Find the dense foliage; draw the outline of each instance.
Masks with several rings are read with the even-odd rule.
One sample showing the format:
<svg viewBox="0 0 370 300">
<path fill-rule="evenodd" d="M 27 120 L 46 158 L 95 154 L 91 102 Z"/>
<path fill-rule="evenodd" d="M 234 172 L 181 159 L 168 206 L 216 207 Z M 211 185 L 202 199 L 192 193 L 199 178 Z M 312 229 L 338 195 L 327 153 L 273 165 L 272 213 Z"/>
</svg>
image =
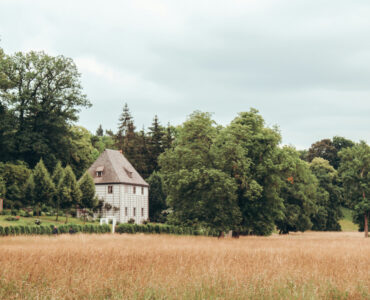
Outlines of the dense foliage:
<svg viewBox="0 0 370 300">
<path fill-rule="evenodd" d="M 354 211 L 354 219 L 364 230 L 370 213 L 369 194 L 369 146 L 364 142 L 357 144 L 345 138 L 337 136 L 315 142 L 309 149 L 298 151 L 294 147 L 281 147 L 281 137 L 278 127 L 267 127 L 263 118 L 255 109 L 239 113 L 233 121 L 226 126 L 217 125 L 209 113 L 196 111 L 182 124 L 176 127 L 170 125 L 162 126 L 156 114 L 148 129 L 137 130 L 130 109 L 126 103 L 119 117 L 117 131 L 107 130 L 100 124 L 94 134 L 77 124 L 79 110 L 89 107 L 90 103 L 83 92 L 77 67 L 71 59 L 61 56 L 51 56 L 41 52 L 18 53 L 7 56 L 0 48 L 0 198 L 4 198 L 4 208 L 39 214 L 41 209 L 52 208 L 57 219 L 61 209 L 67 215 L 76 208 L 82 208 L 85 214 L 104 205 L 95 198 L 95 188 L 92 178 L 85 172 L 91 164 L 106 148 L 121 150 L 135 168 L 150 185 L 149 212 L 151 221 L 161 222 L 193 228 L 209 228 L 220 231 L 233 230 L 243 234 L 269 235 L 276 227 L 281 234 L 292 231 L 319 230 L 340 230 L 341 206 L 351 207 Z"/>
</svg>

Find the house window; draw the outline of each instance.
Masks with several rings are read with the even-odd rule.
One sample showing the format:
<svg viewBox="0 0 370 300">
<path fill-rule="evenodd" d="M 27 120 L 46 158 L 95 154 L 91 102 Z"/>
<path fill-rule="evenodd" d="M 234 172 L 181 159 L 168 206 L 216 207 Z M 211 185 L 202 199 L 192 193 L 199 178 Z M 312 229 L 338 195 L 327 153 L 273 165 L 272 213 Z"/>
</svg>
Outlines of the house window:
<svg viewBox="0 0 370 300">
<path fill-rule="evenodd" d="M 136 186 L 133 186 L 133 194 L 136 194 Z"/>
<path fill-rule="evenodd" d="M 141 208 L 141 215 L 143 218 L 144 214 L 144 208 Z"/>
<path fill-rule="evenodd" d="M 144 195 L 144 187 L 142 187 L 141 190 L 141 194 Z"/>
<path fill-rule="evenodd" d="M 135 218 L 136 214 L 136 208 L 133 208 L 133 215 Z"/>
<path fill-rule="evenodd" d="M 113 186 L 108 186 L 108 194 L 112 194 L 113 192 Z"/>
<path fill-rule="evenodd" d="M 97 171 L 96 174 L 97 177 L 102 177 L 102 173 L 104 172 L 101 171 Z"/>
<path fill-rule="evenodd" d="M 125 216 L 128 216 L 128 207 L 125 207 Z"/>
</svg>

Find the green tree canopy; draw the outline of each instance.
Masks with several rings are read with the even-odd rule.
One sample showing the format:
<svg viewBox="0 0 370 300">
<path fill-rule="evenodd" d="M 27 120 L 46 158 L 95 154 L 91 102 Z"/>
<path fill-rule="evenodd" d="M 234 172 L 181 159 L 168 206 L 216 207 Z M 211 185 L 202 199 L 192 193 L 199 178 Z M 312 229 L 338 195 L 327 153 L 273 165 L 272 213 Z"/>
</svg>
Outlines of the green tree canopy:
<svg viewBox="0 0 370 300">
<path fill-rule="evenodd" d="M 72 207 L 77 206 L 80 202 L 81 196 L 81 192 L 79 188 L 77 183 L 76 178 L 71 167 L 67 166 L 65 169 L 63 178 L 60 182 L 58 187 L 60 203 L 61 208 L 65 210 L 67 217 L 69 212 Z M 66 218 L 66 223 L 68 221 Z"/>
<path fill-rule="evenodd" d="M 216 159 L 212 153 L 211 148 L 217 135 L 218 130 L 209 113 L 195 112 L 188 119 L 178 130 L 178 137 L 175 142 L 174 148 L 166 150 L 160 157 L 159 161 L 168 203 L 173 212 L 168 218 L 176 223 L 188 225 L 199 225 L 216 228 L 220 230 L 226 230 L 238 226 L 240 222 L 240 211 L 237 204 L 236 190 L 237 186 L 235 180 L 223 171 L 216 168 L 215 163 Z"/>
<path fill-rule="evenodd" d="M 222 169 L 228 172 L 238 182 L 238 204 L 242 214 L 242 231 L 248 234 L 267 235 L 271 233 L 275 226 L 275 220 L 283 217 L 283 200 L 280 196 L 280 190 L 282 183 L 281 174 L 281 163 L 279 160 L 279 150 L 278 146 L 281 140 L 280 134 L 277 128 L 271 128 L 265 127 L 264 120 L 257 110 L 252 109 L 248 112 L 240 113 L 222 132 L 223 137 L 217 142 L 220 153 L 216 156 L 225 160 Z"/>
<path fill-rule="evenodd" d="M 291 231 L 305 231 L 311 229 L 312 225 L 311 218 L 316 211 L 316 197 L 318 184 L 317 180 L 310 170 L 308 163 L 300 159 L 298 151 L 290 147 L 284 147 L 281 151 L 281 158 L 283 162 L 282 167 L 283 165 L 282 171 L 283 183 L 280 196 L 284 199 L 284 210 L 283 208 L 284 217 L 276 221 L 277 228 L 279 229 L 280 233 L 288 233 Z"/>
<path fill-rule="evenodd" d="M 80 75 L 74 63 L 71 59 L 60 56 L 53 57 L 41 52 L 35 52 L 23 53 L 19 52 L 11 56 L 6 56 L 4 63 L 0 64 L 0 73 L 12 84 L 0 87 L 0 99 L 2 104 L 6 104 L 9 111 L 13 114 L 15 123 L 11 131 L 7 133 L 9 137 L 13 141 L 14 147 L 11 152 L 13 160 L 19 159 L 25 161 L 32 167 L 43 157 L 49 170 L 55 165 L 57 160 L 68 161 L 70 153 L 68 140 L 71 135 L 69 130 L 70 124 L 78 119 L 77 114 L 82 107 L 87 107 L 91 105 L 82 91 L 79 79 Z"/>
<path fill-rule="evenodd" d="M 350 203 L 355 211 L 358 215 L 363 215 L 364 223 L 365 237 L 368 237 L 368 220 L 370 212 L 370 202 L 369 198 L 370 192 L 370 147 L 363 140 L 361 142 L 350 148 L 346 148 L 339 152 L 339 156 L 341 160 L 341 164 L 339 170 L 343 183 L 343 186 L 348 197 L 351 201 Z"/>
<path fill-rule="evenodd" d="M 149 217 L 150 221 L 154 222 L 158 222 L 163 221 L 162 214 L 160 213 L 167 208 L 166 201 L 166 196 L 163 189 L 163 185 L 162 178 L 159 173 L 158 174 L 155 170 L 150 176 L 147 181 L 150 186 L 149 201 Z"/>
<path fill-rule="evenodd" d="M 340 207 L 342 201 L 341 198 L 341 189 L 338 184 L 339 179 L 338 176 L 338 172 L 331 166 L 327 160 L 318 157 L 313 159 L 310 165 L 310 169 L 318 180 L 317 203 L 317 211 L 312 218 L 313 226 L 312 230 L 329 231 L 340 231 L 341 229 L 339 221 L 342 216 Z"/>
<path fill-rule="evenodd" d="M 81 192 L 80 204 L 82 208 L 88 209 L 92 209 L 97 203 L 95 193 L 95 185 L 93 179 L 90 174 L 87 171 L 81 178 L 78 182 L 78 186 Z"/>
<path fill-rule="evenodd" d="M 4 206 L 8 208 L 21 208 L 24 203 L 24 191 L 26 182 L 32 171 L 28 167 L 24 162 L 18 161 L 15 163 L 8 162 L 6 163 L 0 163 L 0 174 L 5 182 L 6 188 L 6 192 L 5 197 Z"/>
<path fill-rule="evenodd" d="M 55 192 L 55 186 L 50 176 L 50 175 L 45 166 L 42 159 L 41 159 L 35 167 L 33 171 L 34 190 L 33 193 L 33 202 L 36 208 L 37 214 L 39 216 L 40 207 L 44 204 L 48 205 L 52 204 L 53 196 Z"/>
</svg>

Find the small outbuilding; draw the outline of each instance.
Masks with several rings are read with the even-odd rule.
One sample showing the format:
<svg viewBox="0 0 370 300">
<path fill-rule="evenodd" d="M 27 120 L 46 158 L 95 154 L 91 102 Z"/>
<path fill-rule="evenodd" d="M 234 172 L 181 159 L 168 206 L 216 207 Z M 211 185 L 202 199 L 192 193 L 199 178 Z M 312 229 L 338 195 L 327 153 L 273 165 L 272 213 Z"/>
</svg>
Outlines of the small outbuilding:
<svg viewBox="0 0 370 300">
<path fill-rule="evenodd" d="M 149 218 L 149 185 L 140 175 L 123 155 L 121 151 L 106 149 L 91 166 L 88 171 L 94 180 L 96 190 L 96 194 L 99 199 L 103 201 L 102 217 L 112 217 L 121 223 L 126 223 L 132 218 L 138 225 Z"/>
</svg>

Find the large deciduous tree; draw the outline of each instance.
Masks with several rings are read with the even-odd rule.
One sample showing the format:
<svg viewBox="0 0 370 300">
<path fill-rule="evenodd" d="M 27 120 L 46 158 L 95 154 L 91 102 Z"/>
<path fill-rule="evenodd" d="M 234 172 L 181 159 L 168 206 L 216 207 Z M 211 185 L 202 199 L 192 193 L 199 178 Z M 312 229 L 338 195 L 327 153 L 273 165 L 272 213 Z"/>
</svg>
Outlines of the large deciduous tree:
<svg viewBox="0 0 370 300">
<path fill-rule="evenodd" d="M 15 116 L 15 123 L 9 136 L 13 142 L 11 154 L 13 159 L 25 160 L 32 168 L 42 157 L 50 170 L 55 164 L 57 160 L 68 161 L 69 150 L 70 124 L 78 119 L 77 114 L 82 106 L 87 108 L 90 104 L 83 92 L 79 79 L 80 75 L 74 63 L 71 59 L 60 56 L 53 57 L 41 52 L 35 52 L 23 53 L 19 52 L 14 55 L 6 57 L 0 67 L 0 72 L 9 84 L 0 84 L 0 98 L 2 106 Z"/>
<path fill-rule="evenodd" d="M 337 171 L 331 166 L 327 160 L 318 157 L 313 159 L 310 165 L 310 169 L 316 177 L 318 181 L 317 199 L 316 203 L 317 207 L 317 211 L 311 218 L 313 225 L 312 229 L 320 231 L 340 231 L 341 227 L 339 221 L 342 216 L 341 207 L 341 189 L 338 184 L 339 180 Z"/>
<path fill-rule="evenodd" d="M 344 188 L 351 202 L 352 207 L 358 215 L 362 214 L 364 221 L 364 225 L 365 237 L 368 237 L 368 222 L 370 211 L 370 147 L 363 141 L 350 148 L 346 148 L 339 152 L 339 156 L 341 160 L 341 164 L 339 170 L 343 183 Z"/>
<path fill-rule="evenodd" d="M 236 195 L 237 186 L 235 180 L 228 174 L 217 168 L 216 161 L 218 158 L 213 155 L 212 147 L 216 138 L 218 129 L 208 113 L 195 112 L 188 119 L 178 130 L 178 136 L 173 149 L 169 149 L 160 156 L 159 161 L 168 203 L 173 212 L 169 215 L 169 219 L 173 222 L 185 225 L 198 225 L 215 228 L 219 230 L 223 230 L 232 229 L 239 225 L 241 218 Z"/>
<path fill-rule="evenodd" d="M 284 147 L 281 151 L 280 155 L 281 167 L 281 174 L 283 181 L 280 196 L 284 199 L 283 218 L 277 220 L 276 223 L 279 233 L 285 234 L 291 232 L 310 230 L 312 226 L 311 217 L 316 211 L 316 196 L 318 184 L 316 179 L 309 168 L 309 164 L 306 162 L 300 159 L 298 151 L 291 147 Z"/>
<path fill-rule="evenodd" d="M 224 160 L 222 169 L 232 176 L 236 181 L 238 185 L 238 204 L 242 214 L 241 231 L 246 234 L 268 235 L 272 232 L 275 226 L 275 220 L 283 217 L 283 200 L 280 196 L 280 190 L 282 182 L 281 176 L 280 163 L 278 159 L 279 150 L 278 146 L 280 142 L 281 138 L 277 128 L 271 128 L 265 127 L 264 120 L 255 108 L 249 111 L 241 113 L 222 131 L 222 135 L 217 143 L 218 158 Z"/>
</svg>

